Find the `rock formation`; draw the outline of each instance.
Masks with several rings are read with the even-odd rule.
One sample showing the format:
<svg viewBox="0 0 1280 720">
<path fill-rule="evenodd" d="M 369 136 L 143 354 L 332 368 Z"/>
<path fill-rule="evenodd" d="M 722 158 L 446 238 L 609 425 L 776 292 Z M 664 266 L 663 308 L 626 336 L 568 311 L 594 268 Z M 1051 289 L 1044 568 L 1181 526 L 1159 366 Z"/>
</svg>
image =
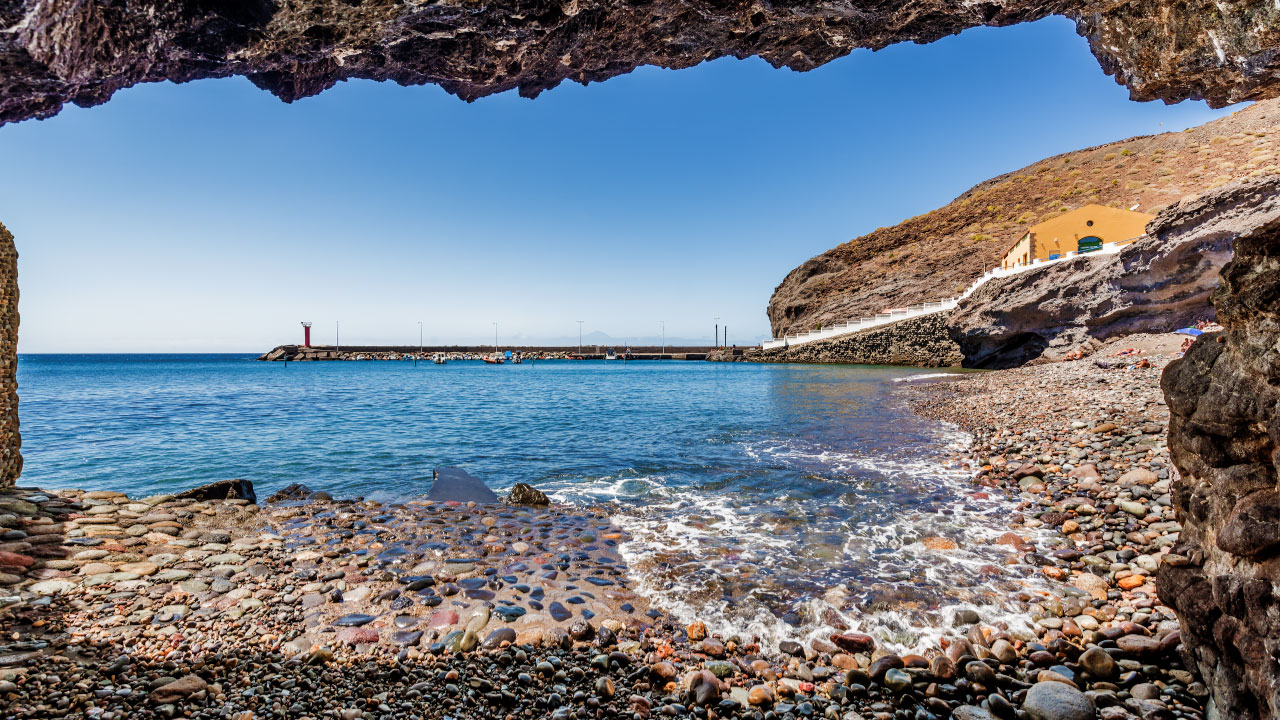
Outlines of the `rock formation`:
<svg viewBox="0 0 1280 720">
<path fill-rule="evenodd" d="M 1174 486 L 1174 500 L 1184 531 L 1158 573 L 1159 597 L 1178 611 L 1183 631 L 1183 653 L 1189 667 L 1196 668 L 1213 693 L 1219 717 L 1240 720 L 1280 718 L 1280 445 L 1280 215 L 1275 206 L 1280 184 L 1273 178 L 1263 182 L 1230 187 L 1201 200 L 1193 210 L 1199 229 L 1187 227 L 1188 237 L 1200 235 L 1215 243 L 1220 236 L 1234 234 L 1235 258 L 1224 268 L 1213 300 L 1225 331 L 1201 337 L 1181 360 L 1169 365 L 1162 382 L 1171 415 L 1168 438 L 1171 456 L 1181 475 Z"/>
<path fill-rule="evenodd" d="M 1217 284 L 1217 272 L 1231 259 L 1231 244 L 1242 228 L 1264 215 L 1280 216 L 1280 176 L 1273 175 L 1250 184 L 1242 202 L 1237 194 L 1242 190 L 1215 191 L 1163 210 L 1147 227 L 1148 236 L 1109 256 L 1083 256 L 987 283 L 961 304 L 951 317 L 950 333 L 962 349 L 969 367 L 1008 367 L 1022 364 L 1042 355 L 1057 356 L 1089 341 L 1140 332 L 1166 332 L 1212 316 L 1210 296 Z"/>
<path fill-rule="evenodd" d="M 1189 130 L 1127 139 L 1051 157 L 976 185 L 945 206 L 874 231 L 837 246 L 793 269 L 776 288 L 767 309 L 775 338 L 874 314 L 889 308 L 939 300 L 959 294 L 983 273 L 999 264 L 1004 254 L 1029 226 L 1090 203 L 1122 208 L 1137 207 L 1151 213 L 1231 182 L 1280 172 L 1280 101 L 1266 101 Z"/>
<path fill-rule="evenodd" d="M 21 440 L 19 425 L 16 369 L 19 316 L 18 306 L 19 294 L 17 283 L 17 254 L 12 234 L 0 223 L 0 487 L 14 485 L 22 470 Z"/>
<path fill-rule="evenodd" d="M 550 499 L 545 493 L 525 483 L 516 483 L 513 487 L 506 501 L 508 504 L 517 505 L 545 506 L 550 504 Z"/>
<path fill-rule="evenodd" d="M 250 504 L 256 504 L 257 500 L 255 491 L 251 481 L 243 479 L 234 479 L 231 480 L 218 481 L 184 491 L 172 496 L 176 499 L 190 499 L 199 501 L 212 500 L 239 499 L 247 500 Z"/>
<path fill-rule="evenodd" d="M 0 0 L 0 122 L 54 115 L 67 101 L 85 107 L 105 102 L 115 91 L 138 83 L 243 76 L 286 101 L 314 95 L 347 78 L 391 80 L 407 85 L 433 83 L 467 100 L 511 89 L 531 97 L 565 80 L 600 81 L 648 64 L 679 69 L 722 56 L 760 56 L 775 66 L 807 71 L 859 48 L 878 49 L 897 42 L 927 42 L 979 25 L 1002 26 L 1060 14 L 1074 19 L 1105 71 L 1127 86 L 1136 100 L 1204 98 L 1216 106 L 1275 95 L 1274 76 L 1280 68 L 1280 9 L 1268 0 L 1249 0 L 1226 4 L 1192 0 L 1185 3 L 1015 0 L 975 2 L 940 0 L 856 4 L 808 0 L 718 3 L 662 1 L 624 3 L 595 0 L 482 0 L 478 3 L 338 0 L 279 3 L 270 0 L 108 3 L 79 0 Z"/>
</svg>

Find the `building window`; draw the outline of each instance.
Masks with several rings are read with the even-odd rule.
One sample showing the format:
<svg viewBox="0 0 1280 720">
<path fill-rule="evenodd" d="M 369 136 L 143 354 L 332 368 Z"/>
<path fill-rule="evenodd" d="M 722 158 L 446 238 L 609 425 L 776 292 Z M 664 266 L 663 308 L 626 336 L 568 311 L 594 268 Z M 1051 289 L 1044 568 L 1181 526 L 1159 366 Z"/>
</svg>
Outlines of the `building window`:
<svg viewBox="0 0 1280 720">
<path fill-rule="evenodd" d="M 1101 249 L 1103 243 L 1102 239 L 1096 236 L 1089 236 L 1080 239 L 1078 245 L 1078 253 L 1084 253 L 1099 250 Z"/>
</svg>

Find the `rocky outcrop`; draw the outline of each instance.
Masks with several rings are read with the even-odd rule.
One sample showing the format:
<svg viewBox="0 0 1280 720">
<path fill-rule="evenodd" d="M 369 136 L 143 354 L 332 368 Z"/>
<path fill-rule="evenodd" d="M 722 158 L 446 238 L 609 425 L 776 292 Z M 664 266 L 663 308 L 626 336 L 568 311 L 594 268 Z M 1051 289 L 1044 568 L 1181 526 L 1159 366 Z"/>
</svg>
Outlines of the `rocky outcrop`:
<svg viewBox="0 0 1280 720">
<path fill-rule="evenodd" d="M 19 316 L 18 305 L 19 295 L 17 283 L 17 254 L 12 234 L 0 223 L 0 487 L 13 486 L 20 475 L 23 464 L 19 423 L 17 381 L 16 375 Z"/>
<path fill-rule="evenodd" d="M 1280 218 L 1280 176 L 1273 175 L 1241 186 L 1230 186 L 1180 203 L 1159 213 L 1147 227 L 1148 236 L 1113 255 L 1080 257 L 988 283 L 962 303 L 951 319 L 950 332 L 965 354 L 965 365 L 973 367 L 1011 367 L 1044 356 L 1052 358 L 1090 341 L 1141 332 L 1166 332 L 1214 315 L 1210 297 L 1218 281 L 1218 272 L 1231 258 L 1232 241 L 1262 218 Z"/>
<path fill-rule="evenodd" d="M 1204 98 L 1217 105 L 1275 95 L 1271 82 L 1280 66 L 1280 9 L 1268 0 L 1224 4 L 1201 0 L 1178 3 L 1157 0 L 1111 3 L 1094 0 L 967 2 L 960 0 L 912 0 L 900 3 L 856 4 L 809 0 L 716 3 L 669 0 L 624 3 L 595 0 L 482 0 L 476 3 L 341 0 L 160 2 L 156 0 L 107 3 L 78 0 L 0 0 L 0 122 L 55 115 L 67 101 L 85 107 L 105 102 L 117 90 L 142 82 L 175 81 L 242 75 L 286 101 L 314 95 L 349 77 L 393 81 L 406 85 L 435 84 L 467 100 L 511 89 L 531 97 L 566 80 L 600 81 L 645 65 L 684 69 L 713 58 L 759 56 L 777 66 L 806 71 L 861 48 L 878 49 L 897 42 L 929 42 L 974 26 L 1002 26 L 1060 14 L 1074 19 L 1104 68 L 1141 100 Z"/>
<path fill-rule="evenodd" d="M 433 470 L 433 483 L 426 495 L 426 499 L 438 502 L 458 502 L 497 503 L 499 498 L 483 481 L 458 468 L 446 467 Z"/>
<path fill-rule="evenodd" d="M 506 503 L 515 505 L 545 506 L 550 504 L 550 499 L 545 493 L 525 483 L 516 483 L 509 494 Z"/>
<path fill-rule="evenodd" d="M 795 346 L 753 353 L 749 358 L 754 361 L 779 362 L 865 364 L 931 367 L 959 366 L 963 358 L 960 348 L 948 335 L 948 313 L 939 313 L 901 321 L 879 328 Z"/>
<path fill-rule="evenodd" d="M 246 500 L 252 504 L 256 504 L 257 500 L 255 491 L 251 481 L 243 479 L 234 479 L 214 482 L 202 486 L 181 492 L 173 496 L 174 499 L 187 499 L 199 501 L 237 499 Z"/>
<path fill-rule="evenodd" d="M 869 316 L 892 308 L 955 297 L 994 266 L 1029 226 L 1090 203 L 1119 208 L 1138 207 L 1151 213 L 1228 184 L 1280 171 L 1280 101 L 1265 101 L 1189 130 L 1132 138 L 1051 157 L 976 185 L 946 205 L 891 226 L 879 228 L 833 248 L 793 269 L 775 289 L 767 308 L 774 338 Z"/>
<path fill-rule="evenodd" d="M 1275 181 L 1229 188 L 1198 203 L 1200 223 L 1183 231 L 1215 243 L 1219 235 L 1234 233 L 1235 258 L 1221 271 L 1221 281 L 1213 299 L 1225 331 L 1201 337 L 1181 360 L 1169 365 L 1162 382 L 1170 412 L 1169 447 L 1180 476 L 1174 487 L 1174 501 L 1184 532 L 1157 574 L 1160 598 L 1179 612 L 1186 663 L 1197 670 L 1213 692 L 1219 717 L 1240 720 L 1280 718 L 1280 455 L 1280 219 L 1275 210 Z"/>
</svg>

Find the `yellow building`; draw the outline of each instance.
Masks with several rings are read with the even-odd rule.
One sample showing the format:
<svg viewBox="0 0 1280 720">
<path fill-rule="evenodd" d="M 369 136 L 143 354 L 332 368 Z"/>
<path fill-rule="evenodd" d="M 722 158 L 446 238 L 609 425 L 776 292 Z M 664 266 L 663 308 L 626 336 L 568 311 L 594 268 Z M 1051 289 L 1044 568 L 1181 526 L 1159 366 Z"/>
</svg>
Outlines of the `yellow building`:
<svg viewBox="0 0 1280 720">
<path fill-rule="evenodd" d="M 1084 253 L 1101 249 L 1104 244 L 1109 245 L 1115 243 L 1125 244 L 1143 235 L 1146 225 L 1155 216 L 1138 212 L 1090 204 L 1033 226 L 1021 237 L 1005 255 L 1001 267 L 1009 268 L 1039 260 L 1049 260 L 1075 253 Z"/>
</svg>

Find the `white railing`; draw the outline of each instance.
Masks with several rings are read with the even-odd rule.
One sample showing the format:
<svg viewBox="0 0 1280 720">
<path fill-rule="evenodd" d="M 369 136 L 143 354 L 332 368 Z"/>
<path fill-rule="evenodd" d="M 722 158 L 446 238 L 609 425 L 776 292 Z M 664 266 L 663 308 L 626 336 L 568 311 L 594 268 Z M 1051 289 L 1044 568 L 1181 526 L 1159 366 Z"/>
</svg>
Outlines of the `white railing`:
<svg viewBox="0 0 1280 720">
<path fill-rule="evenodd" d="M 984 284 L 993 279 L 1007 277 L 1068 260 L 1078 256 L 1077 252 L 1070 252 L 1051 260 L 1034 260 L 1029 263 L 1022 263 L 1006 268 L 993 268 L 976 280 L 957 297 L 894 309 L 869 317 L 823 328 L 805 333 L 793 334 L 763 342 L 761 346 L 766 350 L 799 345 L 854 333 L 914 318 L 954 309 L 958 306 L 959 301 L 969 297 Z M 1117 254 L 1122 247 L 1131 243 L 1142 236 L 1123 241 L 1103 244 L 1101 249 L 1084 254 L 1087 256 Z"/>
</svg>

